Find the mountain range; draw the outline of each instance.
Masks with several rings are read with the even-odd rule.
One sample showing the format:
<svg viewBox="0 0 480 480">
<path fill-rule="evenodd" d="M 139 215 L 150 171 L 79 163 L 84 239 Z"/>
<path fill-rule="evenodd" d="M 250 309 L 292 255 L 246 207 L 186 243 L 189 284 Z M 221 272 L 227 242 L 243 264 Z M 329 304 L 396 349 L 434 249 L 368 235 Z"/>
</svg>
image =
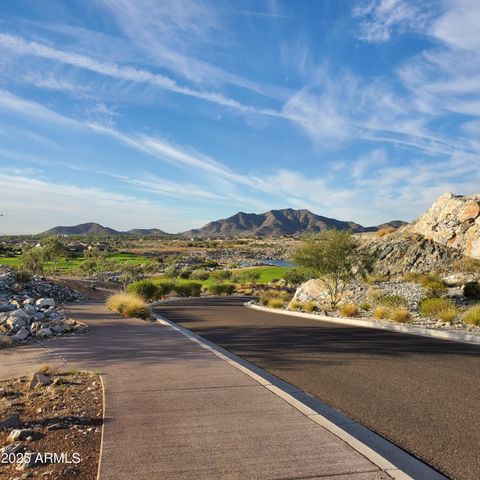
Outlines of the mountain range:
<svg viewBox="0 0 480 480">
<path fill-rule="evenodd" d="M 334 229 L 341 230 L 350 230 L 356 233 L 376 231 L 382 228 L 389 227 L 397 228 L 408 223 L 398 220 L 392 221 L 378 226 L 366 227 L 354 222 L 343 221 L 317 215 L 305 209 L 297 210 L 288 208 L 279 210 L 272 210 L 260 214 L 240 212 L 228 218 L 213 221 L 201 228 L 187 231 L 177 234 L 187 237 L 204 238 L 215 237 L 254 236 L 274 236 L 312 234 Z M 87 223 L 74 226 L 58 226 L 42 233 L 46 235 L 116 235 L 123 234 L 135 236 L 165 236 L 172 235 L 158 229 L 133 229 L 124 232 L 101 226 L 97 223 Z"/>
<path fill-rule="evenodd" d="M 90 222 L 73 226 L 57 226 L 42 233 L 42 235 L 93 235 L 97 236 L 120 235 L 120 234 L 136 236 L 168 236 L 169 234 L 156 228 L 148 229 L 142 229 L 138 228 L 125 231 L 120 231 L 107 227 L 106 227 L 94 222 Z"/>
</svg>

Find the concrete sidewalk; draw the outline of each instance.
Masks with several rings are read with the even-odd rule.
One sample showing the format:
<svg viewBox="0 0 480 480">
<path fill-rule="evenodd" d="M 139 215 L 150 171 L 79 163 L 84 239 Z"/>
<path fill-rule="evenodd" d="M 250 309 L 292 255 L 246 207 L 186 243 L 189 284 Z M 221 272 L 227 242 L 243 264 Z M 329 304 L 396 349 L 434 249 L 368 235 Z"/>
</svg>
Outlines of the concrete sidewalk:
<svg viewBox="0 0 480 480">
<path fill-rule="evenodd" d="M 91 325 L 91 332 L 87 335 L 56 339 L 46 344 L 50 350 L 76 367 L 98 370 L 103 376 L 105 387 L 105 409 L 106 417 L 100 473 L 101 480 L 209 479 L 308 479 L 369 480 L 389 479 L 388 475 L 348 445 L 245 374 L 170 328 L 159 324 L 118 317 L 98 304 L 77 304 L 70 307 L 70 316 Z"/>
</svg>

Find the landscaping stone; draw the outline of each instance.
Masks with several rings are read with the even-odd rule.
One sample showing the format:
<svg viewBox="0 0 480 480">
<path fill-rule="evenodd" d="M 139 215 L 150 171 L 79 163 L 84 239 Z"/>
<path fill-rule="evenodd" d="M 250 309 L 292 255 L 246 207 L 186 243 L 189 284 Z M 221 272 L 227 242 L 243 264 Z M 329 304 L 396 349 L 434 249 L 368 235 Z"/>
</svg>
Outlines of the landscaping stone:
<svg viewBox="0 0 480 480">
<path fill-rule="evenodd" d="M 52 381 L 51 380 L 48 376 L 41 372 L 37 372 L 33 374 L 29 385 L 29 390 L 34 389 L 38 386 L 45 386 L 50 385 Z"/>
</svg>

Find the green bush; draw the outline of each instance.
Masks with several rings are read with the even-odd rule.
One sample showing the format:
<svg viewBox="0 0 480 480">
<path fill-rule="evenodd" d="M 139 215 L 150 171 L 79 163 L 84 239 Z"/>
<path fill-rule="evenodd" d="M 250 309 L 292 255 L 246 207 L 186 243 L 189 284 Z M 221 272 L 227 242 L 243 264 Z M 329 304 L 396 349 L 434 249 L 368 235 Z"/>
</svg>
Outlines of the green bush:
<svg viewBox="0 0 480 480">
<path fill-rule="evenodd" d="M 220 282 L 223 282 L 229 280 L 232 276 L 232 272 L 229 270 L 220 270 L 218 271 L 212 272 L 211 276 Z"/>
<path fill-rule="evenodd" d="M 420 314 L 426 317 L 430 316 L 431 317 L 440 318 L 439 314 L 448 310 L 456 309 L 455 303 L 451 299 L 435 297 L 430 297 L 432 298 L 427 298 L 422 301 L 420 307 Z"/>
<path fill-rule="evenodd" d="M 233 294 L 235 290 L 235 286 L 232 284 L 210 284 L 207 288 L 209 293 L 212 295 L 220 295 L 224 294 L 229 295 Z"/>
<path fill-rule="evenodd" d="M 210 272 L 204 269 L 195 269 L 197 270 L 193 270 L 190 276 L 191 279 L 194 280 L 199 280 L 203 281 L 207 280 L 210 276 Z"/>
<path fill-rule="evenodd" d="M 480 283 L 475 281 L 471 282 L 467 282 L 464 286 L 463 293 L 466 298 L 468 298 L 476 300 L 480 300 Z"/>
<path fill-rule="evenodd" d="M 157 285 L 157 298 L 162 297 L 174 291 L 176 285 L 175 282 L 166 282 L 164 281 L 158 284 Z"/>
<path fill-rule="evenodd" d="M 201 283 L 193 282 L 185 282 L 187 283 L 176 284 L 174 289 L 177 294 L 182 297 L 196 297 L 200 296 L 202 285 Z"/>
<path fill-rule="evenodd" d="M 190 269 L 186 268 L 183 268 L 179 273 L 179 277 L 183 279 L 189 279 L 192 272 Z"/>
<path fill-rule="evenodd" d="M 19 284 L 23 285 L 26 283 L 30 282 L 32 279 L 32 274 L 28 272 L 22 270 L 18 270 L 16 274 L 16 279 Z"/>
<path fill-rule="evenodd" d="M 298 269 L 294 268 L 285 272 L 283 275 L 283 279 L 287 282 L 294 285 L 298 285 L 308 280 L 308 275 L 304 272 Z"/>
<path fill-rule="evenodd" d="M 408 306 L 408 302 L 406 298 L 400 295 L 383 295 L 377 299 L 377 304 L 389 308 L 393 308 L 391 309 L 406 307 Z"/>
<path fill-rule="evenodd" d="M 137 295 L 145 301 L 150 301 L 158 297 L 158 286 L 153 282 L 149 280 L 140 280 L 131 283 L 128 285 L 126 290 L 128 293 L 132 293 Z"/>
<path fill-rule="evenodd" d="M 164 271 L 164 276 L 170 278 L 174 278 L 178 276 L 179 274 L 179 269 L 175 266 L 177 265 L 172 264 L 172 265 L 167 266 Z"/>
<path fill-rule="evenodd" d="M 470 324 L 478 326 L 480 326 L 480 304 L 478 304 L 471 307 L 465 311 L 462 317 L 463 321 Z"/>
</svg>

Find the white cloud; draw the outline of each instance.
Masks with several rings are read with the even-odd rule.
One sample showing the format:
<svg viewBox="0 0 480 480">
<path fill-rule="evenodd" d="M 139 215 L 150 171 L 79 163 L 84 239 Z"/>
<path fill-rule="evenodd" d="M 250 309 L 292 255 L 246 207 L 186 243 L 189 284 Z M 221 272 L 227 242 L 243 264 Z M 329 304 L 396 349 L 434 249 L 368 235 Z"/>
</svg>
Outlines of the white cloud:
<svg viewBox="0 0 480 480">
<path fill-rule="evenodd" d="M 409 30 L 417 31 L 422 30 L 429 16 L 425 8 L 428 4 L 421 2 L 422 3 L 403 0 L 370 0 L 365 4 L 355 7 L 352 12 L 354 16 L 361 19 L 359 37 L 362 40 L 369 42 L 384 42 L 390 39 L 394 32 L 402 33 Z"/>
<path fill-rule="evenodd" d="M 195 225 L 192 213 L 178 207 L 173 211 L 153 202 L 94 188 L 49 182 L 22 176 L 0 174 L 0 188 L 2 192 L 2 212 L 4 216 L 0 219 L 0 232 L 4 234 L 11 233 L 36 233 L 60 224 L 64 224 L 67 218 L 70 225 L 90 221 L 95 221 L 113 228 L 124 229 L 151 226 L 175 232 L 189 225 Z"/>
</svg>

